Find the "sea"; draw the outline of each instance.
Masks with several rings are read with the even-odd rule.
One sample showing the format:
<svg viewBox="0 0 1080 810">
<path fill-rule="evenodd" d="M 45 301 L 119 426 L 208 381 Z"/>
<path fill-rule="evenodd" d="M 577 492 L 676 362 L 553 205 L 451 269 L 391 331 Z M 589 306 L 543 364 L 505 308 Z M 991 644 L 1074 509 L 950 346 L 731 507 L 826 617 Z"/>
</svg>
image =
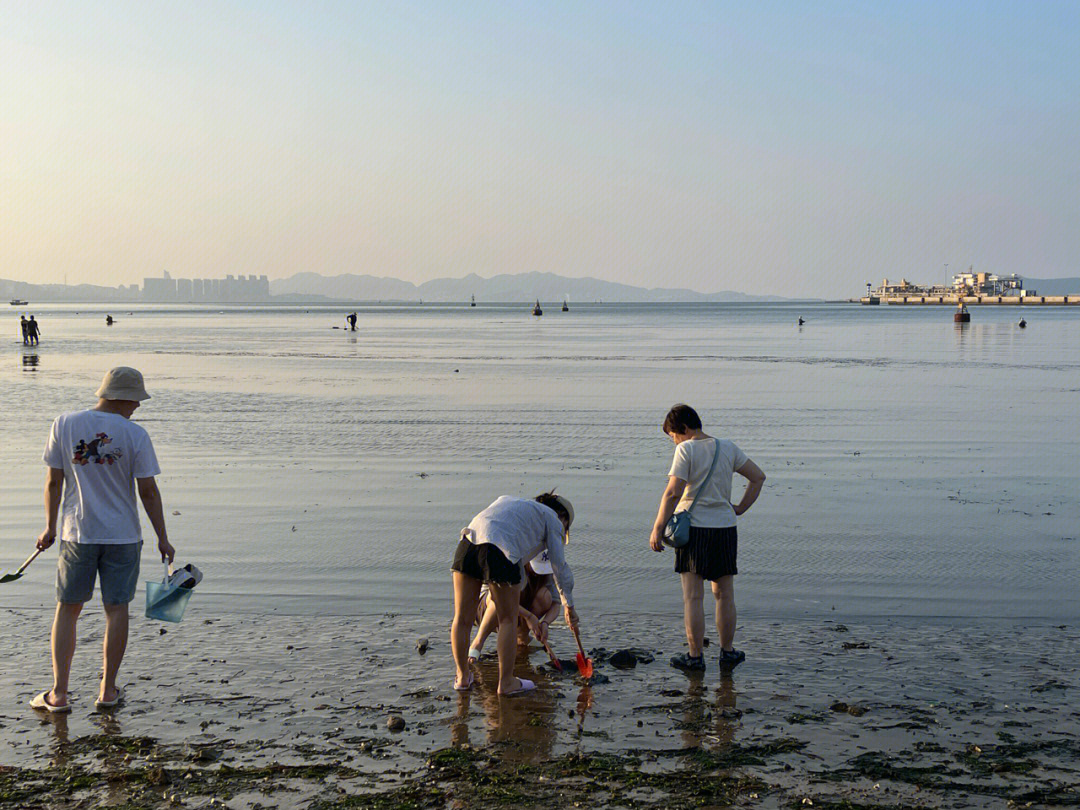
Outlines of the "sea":
<svg viewBox="0 0 1080 810">
<path fill-rule="evenodd" d="M 44 523 L 42 449 L 55 415 L 91 406 L 103 371 L 118 364 L 140 368 L 152 396 L 133 417 L 149 431 L 158 453 L 169 536 L 181 562 L 195 562 L 206 575 L 195 596 L 205 615 L 424 615 L 450 619 L 450 564 L 461 527 L 499 495 L 533 496 L 552 487 L 572 500 L 577 514 L 567 553 L 576 577 L 575 596 L 581 616 L 681 615 L 681 595 L 672 552 L 651 552 L 648 540 L 674 448 L 660 428 L 669 406 L 684 401 L 700 411 L 707 433 L 734 440 L 769 476 L 758 503 L 739 521 L 739 573 L 735 583 L 740 622 L 801 617 L 850 618 L 894 617 L 1071 621 L 1080 615 L 1080 307 L 1025 307 L 1026 330 L 1015 307 L 972 307 L 971 324 L 954 324 L 949 307 L 862 306 L 848 303 L 628 304 L 571 302 L 568 313 L 552 302 L 540 318 L 520 304 L 360 305 L 357 332 L 346 331 L 344 306 L 32 306 L 43 331 L 39 347 L 23 347 L 13 306 L 0 360 L 0 421 L 5 455 L 0 491 L 0 568 L 14 568 L 29 554 Z M 44 553 L 18 582 L 0 586 L 0 608 L 49 608 L 53 601 L 55 547 Z M 142 579 L 161 577 L 148 524 Z"/>
</svg>

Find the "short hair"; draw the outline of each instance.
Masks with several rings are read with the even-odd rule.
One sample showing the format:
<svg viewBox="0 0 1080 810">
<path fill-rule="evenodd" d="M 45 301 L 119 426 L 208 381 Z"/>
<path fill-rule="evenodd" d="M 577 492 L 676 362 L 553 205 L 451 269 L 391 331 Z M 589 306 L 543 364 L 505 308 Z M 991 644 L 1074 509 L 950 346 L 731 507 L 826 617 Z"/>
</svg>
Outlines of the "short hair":
<svg viewBox="0 0 1080 810">
<path fill-rule="evenodd" d="M 542 493 L 536 496 L 534 500 L 550 508 L 555 511 L 558 517 L 565 521 L 569 521 L 569 515 L 556 497 L 554 489 L 550 491 Z"/>
<path fill-rule="evenodd" d="M 663 425 L 663 432 L 670 435 L 674 433 L 685 434 L 692 430 L 699 430 L 703 427 L 700 417 L 694 409 L 688 405 L 680 403 L 672 407 L 665 418 Z"/>
</svg>

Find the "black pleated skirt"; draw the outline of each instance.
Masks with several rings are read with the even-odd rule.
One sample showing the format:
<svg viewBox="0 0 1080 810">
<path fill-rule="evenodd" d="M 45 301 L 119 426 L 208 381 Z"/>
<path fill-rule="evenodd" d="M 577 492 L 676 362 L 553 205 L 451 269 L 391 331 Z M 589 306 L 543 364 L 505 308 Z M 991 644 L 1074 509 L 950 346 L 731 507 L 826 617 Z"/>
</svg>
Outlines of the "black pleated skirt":
<svg viewBox="0 0 1080 810">
<path fill-rule="evenodd" d="M 675 549 L 675 573 L 691 573 L 696 574 L 706 580 L 714 581 L 724 576 L 737 574 L 737 529 L 733 526 L 723 528 L 691 527 L 689 541 L 684 547 Z"/>
</svg>

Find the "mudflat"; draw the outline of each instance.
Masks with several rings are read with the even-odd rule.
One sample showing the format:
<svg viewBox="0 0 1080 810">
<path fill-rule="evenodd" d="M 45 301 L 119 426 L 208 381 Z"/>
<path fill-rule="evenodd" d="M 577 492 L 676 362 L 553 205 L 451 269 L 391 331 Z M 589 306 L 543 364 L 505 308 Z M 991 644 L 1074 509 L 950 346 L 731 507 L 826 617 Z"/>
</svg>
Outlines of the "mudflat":
<svg viewBox="0 0 1080 810">
<path fill-rule="evenodd" d="M 51 615 L 41 609 L 0 611 L 0 629 L 8 648 L 0 684 L 0 808 L 192 807 L 277 808 L 715 807 L 1039 807 L 1080 805 L 1080 685 L 1074 664 L 1080 631 L 1075 625 L 897 620 L 756 622 L 748 618 L 737 639 L 749 660 L 728 675 L 717 671 L 715 643 L 706 650 L 709 670 L 691 678 L 666 663 L 684 644 L 676 619 L 600 617 L 584 628 L 597 673 L 591 684 L 551 670 L 545 652 L 535 645 L 519 659 L 520 673 L 538 681 L 538 691 L 516 699 L 495 695 L 496 663 L 487 657 L 478 665 L 478 684 L 470 694 L 453 693 L 446 622 L 405 615 L 350 617 L 207 617 L 194 608 L 179 626 L 136 620 L 121 679 L 127 700 L 115 711 L 93 712 L 103 620 L 91 604 L 81 623 L 69 715 L 39 715 L 26 703 L 49 683 L 48 632 Z M 552 632 L 556 653 L 571 658 L 573 638 L 560 623 Z M 642 658 L 632 667 L 612 665 L 613 653 L 635 647 Z"/>
</svg>

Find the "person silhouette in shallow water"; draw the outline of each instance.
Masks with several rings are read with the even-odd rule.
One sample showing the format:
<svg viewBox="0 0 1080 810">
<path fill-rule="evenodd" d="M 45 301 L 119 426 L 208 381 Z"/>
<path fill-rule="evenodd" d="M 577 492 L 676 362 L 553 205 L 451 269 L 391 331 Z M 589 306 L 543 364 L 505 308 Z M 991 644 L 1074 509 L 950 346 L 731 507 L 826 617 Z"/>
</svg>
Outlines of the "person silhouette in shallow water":
<svg viewBox="0 0 1080 810">
<path fill-rule="evenodd" d="M 21 318 L 21 328 L 23 345 L 29 345 L 29 324 L 24 314 Z"/>
<path fill-rule="evenodd" d="M 38 339 L 40 332 L 39 326 L 33 315 L 31 315 L 27 324 L 27 332 L 29 339 L 29 345 L 38 345 Z"/>
<path fill-rule="evenodd" d="M 347 322 L 349 323 L 350 331 L 356 331 L 357 316 L 357 312 L 353 312 L 346 316 Z"/>
</svg>

